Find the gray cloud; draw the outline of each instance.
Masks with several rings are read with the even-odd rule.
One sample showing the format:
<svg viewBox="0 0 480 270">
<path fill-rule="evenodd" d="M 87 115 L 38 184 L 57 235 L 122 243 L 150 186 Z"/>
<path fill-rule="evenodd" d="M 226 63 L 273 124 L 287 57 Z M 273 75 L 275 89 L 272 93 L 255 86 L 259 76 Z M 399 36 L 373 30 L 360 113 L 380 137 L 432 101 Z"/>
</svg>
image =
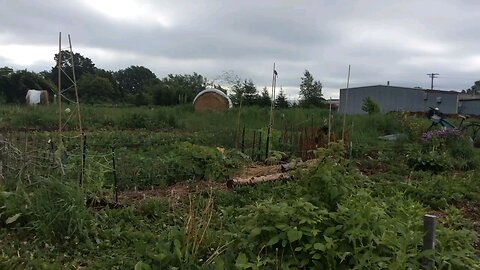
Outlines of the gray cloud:
<svg viewBox="0 0 480 270">
<path fill-rule="evenodd" d="M 437 87 L 449 90 L 463 90 L 479 80 L 480 62 L 479 41 L 476 36 L 480 5 L 476 0 L 452 2 L 420 1 L 318 1 L 269 0 L 252 2 L 206 0 L 202 1 L 99 1 L 82 0 L 74 1 L 30 1 L 24 0 L 14 1 L 0 0 L 0 66 L 6 65 L 39 71 L 51 68 L 57 48 L 58 32 L 71 33 L 74 50 L 90 58 L 101 68 L 116 70 L 132 65 L 144 65 L 161 77 L 171 73 L 188 73 L 197 72 L 213 80 L 225 70 L 233 70 L 243 78 L 252 78 L 259 88 L 271 85 L 272 63 L 276 62 L 280 83 L 291 97 L 298 96 L 298 87 L 303 71 L 308 68 L 315 77 L 323 83 L 325 96 L 338 97 L 338 89 L 346 86 L 348 64 L 352 65 L 351 86 L 391 83 L 395 85 L 429 87 L 429 79 L 425 73 L 438 72 L 440 76 L 435 83 Z"/>
</svg>

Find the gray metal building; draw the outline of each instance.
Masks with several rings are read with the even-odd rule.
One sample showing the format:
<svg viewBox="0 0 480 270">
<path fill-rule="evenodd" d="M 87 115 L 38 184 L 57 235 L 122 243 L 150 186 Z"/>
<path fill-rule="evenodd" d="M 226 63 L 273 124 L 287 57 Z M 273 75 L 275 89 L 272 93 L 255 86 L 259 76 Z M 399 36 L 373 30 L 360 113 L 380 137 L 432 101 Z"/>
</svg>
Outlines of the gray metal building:
<svg viewBox="0 0 480 270">
<path fill-rule="evenodd" d="M 465 115 L 480 115 L 480 96 L 478 95 L 474 95 L 474 96 L 467 94 L 460 94 L 459 97 L 459 113 Z"/>
<path fill-rule="evenodd" d="M 424 112 L 428 110 L 428 107 L 437 107 L 445 114 L 458 114 L 459 101 L 458 92 L 452 91 L 431 90 L 416 88 L 401 87 L 385 85 L 376 85 L 372 86 L 357 87 L 345 89 L 340 89 L 340 97 L 339 112 L 350 114 L 366 114 L 362 109 L 363 99 L 369 97 L 378 104 L 382 112 L 400 111 L 413 112 Z"/>
</svg>

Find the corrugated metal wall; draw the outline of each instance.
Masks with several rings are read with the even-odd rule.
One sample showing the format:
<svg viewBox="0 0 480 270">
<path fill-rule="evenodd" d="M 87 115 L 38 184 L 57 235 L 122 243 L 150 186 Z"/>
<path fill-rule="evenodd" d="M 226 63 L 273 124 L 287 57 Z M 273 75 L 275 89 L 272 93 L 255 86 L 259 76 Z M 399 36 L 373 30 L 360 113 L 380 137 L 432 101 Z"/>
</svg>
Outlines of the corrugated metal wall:
<svg viewBox="0 0 480 270">
<path fill-rule="evenodd" d="M 398 111 L 419 112 L 424 112 L 428 110 L 428 107 L 438 107 L 444 114 L 456 114 L 458 111 L 458 93 L 446 91 L 433 91 L 421 89 L 409 88 L 390 86 L 373 86 L 344 89 L 340 89 L 340 101 L 339 112 L 343 113 L 345 109 L 345 103 L 347 103 L 347 114 L 366 114 L 362 109 L 363 100 L 368 97 L 375 101 L 380 107 L 382 112 Z"/>
<path fill-rule="evenodd" d="M 480 115 L 480 99 L 473 99 L 471 100 L 461 100 L 460 103 L 461 105 L 459 110 L 461 114 L 470 115 Z"/>
</svg>

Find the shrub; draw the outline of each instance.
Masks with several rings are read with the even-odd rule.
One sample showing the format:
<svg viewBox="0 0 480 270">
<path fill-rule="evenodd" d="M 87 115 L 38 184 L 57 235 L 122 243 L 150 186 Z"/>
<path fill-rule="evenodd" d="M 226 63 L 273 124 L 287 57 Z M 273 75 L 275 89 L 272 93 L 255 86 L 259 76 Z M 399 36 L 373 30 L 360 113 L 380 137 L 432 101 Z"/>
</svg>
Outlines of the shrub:
<svg viewBox="0 0 480 270">
<path fill-rule="evenodd" d="M 147 128 L 151 126 L 151 122 L 148 115 L 145 113 L 131 113 L 133 114 L 128 114 L 124 117 L 123 122 L 123 124 L 126 128 L 139 129 L 143 128 Z"/>
<path fill-rule="evenodd" d="M 451 164 L 449 158 L 445 152 L 432 151 L 428 152 L 418 151 L 412 151 L 407 154 L 407 163 L 409 167 L 415 170 L 430 171 L 436 173 L 441 172 L 447 170 L 451 168 Z"/>
<path fill-rule="evenodd" d="M 433 163 L 443 166 L 442 162 L 434 162 L 435 154 L 438 153 L 452 168 L 465 170 L 477 168 L 479 162 L 476 157 L 474 148 L 470 141 L 464 137 L 460 130 L 454 129 L 443 129 L 441 130 L 434 130 L 423 133 L 421 138 L 423 143 L 423 162 L 432 164 Z"/>
<path fill-rule="evenodd" d="M 235 154 L 237 151 L 229 152 L 225 152 L 223 148 L 217 148 L 202 146 L 186 142 L 182 142 L 177 144 L 175 149 L 170 152 L 165 159 L 166 175 L 168 184 L 172 184 L 178 181 L 192 180 L 196 180 L 200 179 L 209 180 L 224 181 L 231 177 L 233 173 L 240 169 L 245 161 L 238 158 L 244 158 L 244 155 Z"/>
<path fill-rule="evenodd" d="M 420 245 L 423 237 L 422 220 L 425 211 L 422 205 L 398 193 L 385 197 L 373 197 L 368 190 L 360 190 L 347 197 L 339 203 L 337 211 L 329 212 L 302 199 L 291 200 L 275 203 L 269 199 L 241 209 L 236 228 L 243 228 L 242 233 L 237 235 L 236 254 L 236 267 L 240 269 L 292 269 L 420 269 L 423 258 L 429 254 L 421 251 Z M 461 226 L 446 228 L 439 224 L 437 242 L 441 246 L 436 250 L 437 266 L 444 268 L 449 266 L 453 269 L 475 269 L 480 266 L 476 258 L 474 244 L 477 239 L 474 232 Z M 458 214 L 448 211 L 446 219 L 458 220 Z"/>
<path fill-rule="evenodd" d="M 370 97 L 366 97 L 363 101 L 362 106 L 362 110 L 368 113 L 369 114 L 375 114 L 380 113 L 380 108 L 378 104 Z"/>
<path fill-rule="evenodd" d="M 330 218 L 328 212 L 317 207 L 303 199 L 298 199 L 293 201 L 274 203 L 268 200 L 246 207 L 238 218 L 240 227 L 244 233 L 240 236 L 238 247 L 242 250 L 237 259 L 237 264 L 242 270 L 249 266 L 266 267 L 280 265 L 285 269 L 300 267 L 309 269 L 315 266 L 327 265 L 334 262 L 335 256 L 331 251 L 338 248 L 331 234 L 335 232 L 335 227 L 327 229 Z M 248 263 L 247 257 L 251 258 L 255 263 Z M 277 260 L 281 253 L 281 263 Z"/>
<path fill-rule="evenodd" d="M 347 171 L 348 161 L 344 159 L 345 151 L 342 144 L 331 143 L 328 148 L 319 148 L 316 154 L 319 160 L 316 167 L 305 172 L 301 172 L 295 177 L 300 179 L 301 186 L 304 190 L 304 197 L 315 204 L 324 206 L 330 209 L 335 209 L 338 202 L 344 198 L 353 188 L 353 180 L 354 174 L 350 175 L 347 175 Z"/>
</svg>

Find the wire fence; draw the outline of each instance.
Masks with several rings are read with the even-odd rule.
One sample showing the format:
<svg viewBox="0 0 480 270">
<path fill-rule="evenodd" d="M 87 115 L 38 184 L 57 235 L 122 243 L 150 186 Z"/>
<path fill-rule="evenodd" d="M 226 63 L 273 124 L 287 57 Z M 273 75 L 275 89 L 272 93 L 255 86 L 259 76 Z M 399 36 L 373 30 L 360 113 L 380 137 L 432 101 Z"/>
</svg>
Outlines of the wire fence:
<svg viewBox="0 0 480 270">
<path fill-rule="evenodd" d="M 171 160 L 177 158 L 170 153 L 175 152 L 175 145 L 182 141 L 200 144 L 211 139 L 200 138 L 194 139 L 188 136 L 172 136 L 141 139 L 134 142 L 119 141 L 113 140 L 109 143 L 95 138 L 91 141 L 89 134 L 68 135 L 59 136 L 55 133 L 30 132 L 0 133 L 0 173 L 1 179 L 8 178 L 30 182 L 34 179 L 40 177 L 48 178 L 52 176 L 71 180 L 78 179 L 80 184 L 100 178 L 104 185 L 115 191 L 120 190 L 127 190 L 144 189 L 156 186 L 166 186 L 175 182 L 196 180 L 204 174 L 208 168 L 197 168 L 209 165 L 201 162 L 198 167 L 193 164 L 181 164 Z M 337 141 L 339 137 L 329 133 L 325 126 L 308 122 L 288 125 L 284 124 L 280 129 L 272 130 L 267 144 L 268 129 L 251 129 L 243 126 L 239 132 L 229 130 L 211 135 L 223 138 L 225 142 L 230 137 L 230 144 L 225 147 L 232 151 L 241 152 L 251 160 L 258 162 L 264 162 L 275 152 L 284 152 L 289 157 L 296 157 L 304 160 L 314 158 L 315 154 L 313 150 L 327 145 L 329 141 Z M 225 177 L 225 174 L 218 173 L 219 177 Z M 217 159 L 221 160 L 223 156 L 219 155 Z M 210 146 L 216 145 L 215 140 Z"/>
</svg>

